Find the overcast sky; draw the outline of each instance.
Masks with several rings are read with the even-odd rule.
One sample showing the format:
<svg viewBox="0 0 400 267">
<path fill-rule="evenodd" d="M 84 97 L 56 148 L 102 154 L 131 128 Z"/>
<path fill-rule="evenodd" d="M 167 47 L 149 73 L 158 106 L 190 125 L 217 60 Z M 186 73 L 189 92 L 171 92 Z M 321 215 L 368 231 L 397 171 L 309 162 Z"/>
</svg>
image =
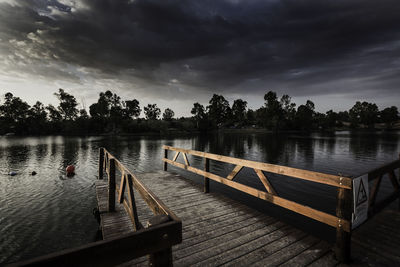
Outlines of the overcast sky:
<svg viewBox="0 0 400 267">
<path fill-rule="evenodd" d="M 241 98 L 248 101 L 251 108 L 259 108 L 263 103 L 263 95 L 270 90 L 276 91 L 278 95 L 289 94 L 298 105 L 309 99 L 315 102 L 317 111 L 349 109 L 358 99 L 375 102 L 381 108 L 393 105 L 400 107 L 400 4 L 398 0 L 322 0 L 89 0 L 0 0 L 0 95 L 9 91 L 32 104 L 38 99 L 46 104 L 58 102 L 53 94 L 58 88 L 62 88 L 76 96 L 79 102 L 87 106 L 97 100 L 99 92 L 110 89 L 125 99 L 137 98 L 142 106 L 154 102 L 163 109 L 170 106 L 178 116 L 189 115 L 194 102 L 207 104 L 213 93 L 223 94 L 232 104 L 234 99 Z"/>
</svg>

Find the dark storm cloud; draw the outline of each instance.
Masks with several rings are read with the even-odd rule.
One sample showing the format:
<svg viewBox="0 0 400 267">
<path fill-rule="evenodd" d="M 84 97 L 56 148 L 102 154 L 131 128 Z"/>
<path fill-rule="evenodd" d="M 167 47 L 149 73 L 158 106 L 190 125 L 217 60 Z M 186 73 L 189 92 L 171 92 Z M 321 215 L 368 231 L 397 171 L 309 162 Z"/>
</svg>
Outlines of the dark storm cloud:
<svg viewBox="0 0 400 267">
<path fill-rule="evenodd" d="M 397 0 L 374 1 L 348 0 L 323 1 L 317 0 L 264 1 L 246 0 L 218 1 L 214 0 L 196 1 L 160 0 L 81 0 L 37 1 L 19 0 L 0 4 L 1 51 L 4 62 L 35 73 L 51 72 L 58 77 L 66 73 L 71 80 L 82 78 L 76 73 L 67 69 L 69 65 L 86 67 L 99 71 L 99 76 L 112 77 L 127 72 L 143 81 L 161 85 L 173 79 L 183 85 L 210 90 L 237 92 L 246 88 L 255 93 L 262 93 L 268 90 L 287 89 L 286 93 L 297 96 L 349 92 L 348 86 L 360 93 L 366 90 L 379 89 L 384 92 L 395 92 L 399 81 L 400 59 L 400 5 Z M 48 64 L 57 64 L 63 71 L 50 68 Z M 40 62 L 35 69 L 25 67 Z"/>
</svg>

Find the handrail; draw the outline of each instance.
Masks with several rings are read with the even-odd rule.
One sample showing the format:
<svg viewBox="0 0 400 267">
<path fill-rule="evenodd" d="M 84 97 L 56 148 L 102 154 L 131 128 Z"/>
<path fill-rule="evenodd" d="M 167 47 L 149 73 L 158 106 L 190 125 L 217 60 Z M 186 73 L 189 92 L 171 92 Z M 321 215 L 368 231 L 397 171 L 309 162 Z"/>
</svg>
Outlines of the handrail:
<svg viewBox="0 0 400 267">
<path fill-rule="evenodd" d="M 133 224 L 136 230 L 142 228 L 139 222 L 138 215 L 136 209 L 133 190 L 134 187 L 139 193 L 155 215 L 168 215 L 172 220 L 179 221 L 181 220 L 148 188 L 128 169 L 116 158 L 109 152 L 105 148 L 100 149 L 99 165 L 103 166 L 99 172 L 99 178 L 103 177 L 103 168 L 106 172 L 109 179 L 109 211 L 113 211 L 115 208 L 115 192 L 117 192 L 119 203 L 123 204 L 126 211 L 130 217 Z M 115 176 L 115 167 L 121 172 L 121 181 L 119 187 L 116 187 Z M 126 190 L 128 195 L 128 201 L 124 196 Z"/>
<path fill-rule="evenodd" d="M 266 163 L 247 160 L 204 152 L 173 147 L 164 145 L 163 148 L 164 149 L 180 152 L 185 154 L 189 154 L 200 157 L 237 165 L 261 170 L 262 171 L 279 174 L 291 177 L 334 186 L 347 189 L 352 189 L 352 178 L 346 177 L 339 175 L 334 175 L 311 171 L 289 167 L 279 165 L 275 165 Z"/>
<path fill-rule="evenodd" d="M 204 192 L 209 193 L 209 179 L 213 180 L 258 198 L 313 219 L 336 228 L 337 234 L 336 246 L 337 256 L 343 262 L 347 261 L 349 257 L 349 246 L 351 235 L 351 214 L 352 192 L 352 178 L 327 174 L 277 165 L 241 159 L 209 153 L 167 146 L 163 146 L 165 156 L 162 160 L 164 163 L 164 170 L 167 170 L 167 164 L 172 165 L 187 170 L 196 174 L 204 176 Z M 333 186 L 337 188 L 337 197 L 336 216 L 321 211 L 278 196 L 273 186 L 265 175 L 263 171 L 283 175 L 297 179 L 300 179 Z M 267 192 L 233 181 L 237 174 L 241 171 L 243 167 L 245 167 L 253 169 L 263 184 Z M 215 160 L 236 165 L 230 174 L 225 178 L 210 172 L 210 160 Z M 205 160 L 204 170 L 190 166 L 187 156 L 188 154 L 206 159 Z M 168 158 L 168 151 L 174 151 L 176 152 L 172 160 Z M 176 161 L 180 154 L 182 154 L 185 162 L 185 164 Z"/>
<path fill-rule="evenodd" d="M 372 217 L 377 213 L 386 207 L 395 200 L 400 198 L 400 163 L 400 159 L 394 161 L 377 168 L 370 171 L 366 174 L 369 181 L 373 181 L 373 185 L 370 191 L 369 197 L 368 210 L 368 220 Z M 390 195 L 381 200 L 377 204 L 376 199 L 377 195 L 380 188 L 380 185 L 385 175 L 389 177 L 394 190 Z M 397 177 L 394 170 L 399 169 L 398 177 Z"/>
<path fill-rule="evenodd" d="M 342 227 L 345 231 L 350 232 L 351 225 L 350 221 L 332 215 L 297 203 L 278 196 L 267 178 L 262 171 L 266 171 L 315 182 L 335 186 L 339 188 L 346 189 L 351 188 L 351 178 L 331 175 L 287 167 L 252 161 L 240 159 L 219 155 L 191 150 L 184 149 L 167 146 L 163 146 L 163 149 L 177 151 L 173 161 L 165 157 L 162 160 L 167 163 L 187 170 L 213 180 L 272 203 L 334 227 Z M 180 153 L 184 153 L 184 158 L 189 154 L 208 159 L 216 160 L 237 165 L 227 177 L 222 177 L 218 175 L 190 166 L 186 157 L 186 165 L 175 161 Z M 246 167 L 253 168 L 263 184 L 266 188 L 267 192 L 262 191 L 233 181 L 233 180 L 242 167 Z M 315 175 L 321 175 L 322 179 L 318 180 Z"/>
</svg>

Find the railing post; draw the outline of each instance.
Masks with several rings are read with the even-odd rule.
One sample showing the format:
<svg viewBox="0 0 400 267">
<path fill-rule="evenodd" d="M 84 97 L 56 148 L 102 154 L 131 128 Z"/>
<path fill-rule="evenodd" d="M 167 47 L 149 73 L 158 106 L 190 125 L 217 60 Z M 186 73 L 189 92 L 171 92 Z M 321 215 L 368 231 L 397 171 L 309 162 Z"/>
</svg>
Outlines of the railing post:
<svg viewBox="0 0 400 267">
<path fill-rule="evenodd" d="M 115 159 L 113 158 L 112 157 L 109 161 L 110 166 L 109 167 L 108 187 L 108 211 L 110 212 L 115 211 L 115 201 L 116 183 L 115 178 L 116 174 L 115 169 Z"/>
<path fill-rule="evenodd" d="M 209 193 L 209 178 L 205 177 L 204 178 L 204 193 Z M 209 158 L 205 158 L 205 164 L 204 168 L 205 172 L 209 172 L 210 170 L 210 162 Z"/>
<path fill-rule="evenodd" d="M 168 156 L 168 149 L 164 149 L 164 158 L 166 158 L 167 160 Z M 167 171 L 167 162 L 164 162 L 164 166 L 163 167 L 164 171 Z"/>
<path fill-rule="evenodd" d="M 397 175 L 398 179 L 399 184 L 400 182 L 400 167 L 398 171 L 398 177 Z M 400 198 L 399 196 L 398 203 L 398 211 L 400 211 Z M 399 154 L 399 161 L 400 159 L 400 152 Z"/>
<path fill-rule="evenodd" d="M 99 166 L 98 175 L 98 179 L 103 179 L 104 161 L 104 148 L 100 148 L 99 151 Z"/>
<path fill-rule="evenodd" d="M 173 266 L 172 246 L 168 248 L 151 254 L 149 254 L 149 265 L 152 266 Z M 147 227 L 149 228 L 156 225 L 161 225 L 159 224 L 165 223 L 171 220 L 169 216 L 167 215 L 157 215 L 151 218 L 150 218 L 148 222 L 147 223 Z"/>
<path fill-rule="evenodd" d="M 349 263 L 351 258 L 351 227 L 350 232 L 346 232 L 343 228 L 340 221 L 342 219 L 346 220 L 351 221 L 352 205 L 352 190 L 342 188 L 338 188 L 337 195 L 337 200 L 336 215 L 339 219 L 338 225 L 336 229 L 336 239 L 335 252 L 337 260 L 342 263 Z"/>
</svg>

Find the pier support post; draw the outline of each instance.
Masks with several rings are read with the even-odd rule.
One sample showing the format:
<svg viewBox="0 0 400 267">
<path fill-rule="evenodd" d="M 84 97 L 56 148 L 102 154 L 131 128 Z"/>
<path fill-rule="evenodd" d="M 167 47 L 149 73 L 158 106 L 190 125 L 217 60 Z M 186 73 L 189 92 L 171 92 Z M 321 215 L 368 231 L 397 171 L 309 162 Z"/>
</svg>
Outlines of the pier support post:
<svg viewBox="0 0 400 267">
<path fill-rule="evenodd" d="M 340 219 L 351 221 L 352 205 L 352 190 L 342 188 L 338 188 L 337 195 L 337 200 L 336 215 L 339 219 L 338 225 L 336 229 L 336 239 L 335 252 L 337 260 L 342 263 L 349 263 L 351 259 L 351 232 L 346 232 L 343 228 L 340 222 Z"/>
<path fill-rule="evenodd" d="M 98 175 L 98 179 L 103 179 L 104 161 L 104 148 L 100 148 L 99 151 L 99 166 Z"/>
<path fill-rule="evenodd" d="M 149 257 L 149 265 L 152 266 L 173 266 L 172 247 L 170 247 L 163 250 L 155 252 L 156 253 L 149 254 L 148 259 Z M 147 228 L 165 223 L 171 220 L 169 216 L 167 215 L 157 215 L 153 217 L 147 222 Z"/>
<path fill-rule="evenodd" d="M 204 193 L 209 193 L 209 178 L 205 177 L 204 178 Z M 209 172 L 210 168 L 210 160 L 207 158 L 205 158 L 205 164 L 204 168 L 205 172 Z"/>
<path fill-rule="evenodd" d="M 164 158 L 166 158 L 167 160 L 168 156 L 168 149 L 164 149 Z M 166 171 L 167 171 L 167 162 L 164 162 L 163 170 Z"/>
<path fill-rule="evenodd" d="M 115 159 L 113 158 L 112 157 L 109 161 L 110 166 L 109 167 L 108 187 L 108 211 L 110 212 L 115 211 L 115 201 L 116 183 L 115 178 L 116 174 L 115 167 Z"/>
</svg>

